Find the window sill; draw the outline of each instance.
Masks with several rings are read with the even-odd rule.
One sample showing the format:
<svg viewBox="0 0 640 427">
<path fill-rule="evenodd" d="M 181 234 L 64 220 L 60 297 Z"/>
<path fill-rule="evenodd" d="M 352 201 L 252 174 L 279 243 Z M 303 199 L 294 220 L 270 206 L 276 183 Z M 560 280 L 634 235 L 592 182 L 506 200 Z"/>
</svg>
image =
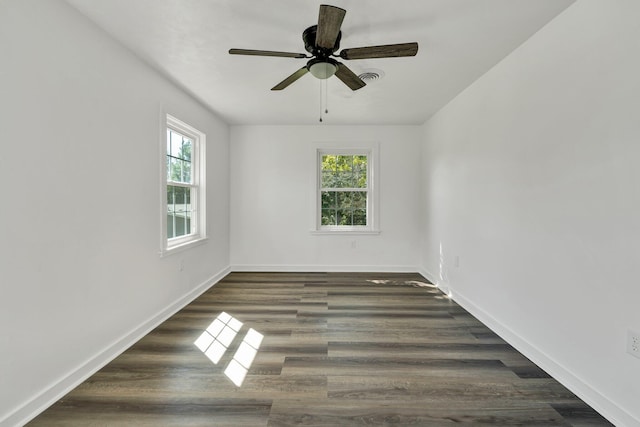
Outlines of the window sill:
<svg viewBox="0 0 640 427">
<path fill-rule="evenodd" d="M 164 257 L 167 256 L 184 251 L 193 247 L 198 246 L 204 244 L 208 240 L 207 236 L 195 239 L 169 247 L 170 248 L 165 248 L 160 251 L 160 257 Z"/>
<path fill-rule="evenodd" d="M 322 229 L 320 230 L 311 230 L 309 234 L 316 235 L 378 235 L 382 232 L 379 230 L 348 230 L 332 229 Z"/>
</svg>

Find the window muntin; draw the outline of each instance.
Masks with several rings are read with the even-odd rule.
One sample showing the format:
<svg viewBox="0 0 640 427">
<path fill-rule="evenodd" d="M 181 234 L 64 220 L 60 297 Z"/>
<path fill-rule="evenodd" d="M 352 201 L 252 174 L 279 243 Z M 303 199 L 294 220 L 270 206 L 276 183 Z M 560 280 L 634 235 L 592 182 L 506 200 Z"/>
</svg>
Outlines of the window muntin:
<svg viewBox="0 0 640 427">
<path fill-rule="evenodd" d="M 163 143 L 163 187 L 162 228 L 163 240 L 162 253 L 205 239 L 205 194 L 204 185 L 206 181 L 204 164 L 205 154 L 205 134 L 172 116 L 167 115 L 165 137 Z"/>
</svg>

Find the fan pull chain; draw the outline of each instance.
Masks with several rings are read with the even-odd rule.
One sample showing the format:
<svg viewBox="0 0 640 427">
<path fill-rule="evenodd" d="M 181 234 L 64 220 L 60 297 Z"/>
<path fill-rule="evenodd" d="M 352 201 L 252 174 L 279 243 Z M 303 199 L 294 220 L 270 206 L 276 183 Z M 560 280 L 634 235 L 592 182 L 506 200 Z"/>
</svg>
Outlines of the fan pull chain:
<svg viewBox="0 0 640 427">
<path fill-rule="evenodd" d="M 325 92 L 324 101 L 324 114 L 328 114 L 328 79 L 322 79 L 324 80 L 320 80 L 320 115 L 319 122 L 323 122 L 323 115 L 322 117 L 323 111 L 323 82 L 324 84 L 324 94 Z"/>
<path fill-rule="evenodd" d="M 322 100 L 322 80 L 320 80 L 320 115 L 319 122 L 323 123 L 322 112 L 322 105 L 323 107 Z"/>
<path fill-rule="evenodd" d="M 325 82 L 325 114 L 328 114 L 328 79 L 326 79 Z"/>
</svg>

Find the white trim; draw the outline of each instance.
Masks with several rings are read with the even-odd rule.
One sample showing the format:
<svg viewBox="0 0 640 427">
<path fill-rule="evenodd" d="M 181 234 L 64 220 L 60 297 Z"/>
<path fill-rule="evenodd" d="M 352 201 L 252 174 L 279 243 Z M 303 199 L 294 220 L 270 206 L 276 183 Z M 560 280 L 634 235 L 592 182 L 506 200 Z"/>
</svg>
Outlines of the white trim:
<svg viewBox="0 0 640 427">
<path fill-rule="evenodd" d="M 448 294 L 450 290 L 449 285 L 447 282 L 438 279 L 436 275 L 432 274 L 431 272 L 427 270 L 423 267 L 418 268 L 419 273 L 433 284 L 442 292 L 445 294 Z"/>
<path fill-rule="evenodd" d="M 436 285 L 443 292 L 448 294 L 450 298 L 475 317 L 486 326 L 534 363 L 547 372 L 556 380 L 583 400 L 615 425 L 620 426 L 627 426 L 640 425 L 640 420 L 636 419 L 630 414 L 603 395 L 593 387 L 583 381 L 569 369 L 555 361 L 545 353 L 479 307 L 457 291 L 451 289 L 448 283 L 438 282 L 433 275 L 423 267 L 418 270 L 423 276 Z"/>
<path fill-rule="evenodd" d="M 206 134 L 202 132 L 163 110 L 161 110 L 161 134 L 160 141 L 161 147 L 160 151 L 161 165 L 161 186 L 160 190 L 161 202 L 161 238 L 160 253 L 161 257 L 190 248 L 207 240 L 206 223 Z M 168 240 L 167 231 L 167 202 L 166 197 L 167 185 L 176 185 L 194 189 L 196 195 L 190 198 L 194 213 L 192 220 L 192 228 L 196 228 L 193 233 Z M 193 183 L 188 184 L 182 183 L 173 183 L 167 180 L 166 161 L 167 129 L 171 129 L 192 139 L 194 143 L 192 158 Z"/>
<path fill-rule="evenodd" d="M 338 236 L 343 235 L 377 235 L 382 232 L 378 230 L 359 230 L 354 228 L 350 229 L 341 229 L 343 228 L 337 229 L 323 228 L 319 230 L 310 230 L 309 233 L 316 235 L 334 235 Z"/>
<path fill-rule="evenodd" d="M 160 258 L 165 257 L 177 253 L 182 252 L 193 247 L 201 245 L 207 242 L 209 238 L 206 236 L 198 239 L 185 241 L 184 243 L 178 244 L 166 249 L 159 252 Z"/>
<path fill-rule="evenodd" d="M 313 197 L 311 205 L 311 234 L 379 234 L 380 230 L 379 219 L 379 142 L 372 141 L 320 142 L 311 142 L 311 152 L 310 157 L 314 162 L 310 170 L 312 174 L 310 180 Z M 367 193 L 368 197 L 367 210 L 367 226 L 349 227 L 323 227 L 320 223 L 320 204 L 321 172 L 319 167 L 321 154 L 344 154 L 355 155 L 362 154 L 367 155 Z"/>
<path fill-rule="evenodd" d="M 416 267 L 408 265 L 301 265 L 252 264 L 235 264 L 230 267 L 235 272 L 369 272 L 374 273 L 379 272 L 416 273 Z"/>
<path fill-rule="evenodd" d="M 146 320 L 93 356 L 80 366 L 32 398 L 0 420 L 0 425 L 5 426 L 24 425 L 92 375 L 114 359 L 158 326 L 198 297 L 231 272 L 231 267 L 227 267 L 203 282 L 168 306 Z"/>
</svg>

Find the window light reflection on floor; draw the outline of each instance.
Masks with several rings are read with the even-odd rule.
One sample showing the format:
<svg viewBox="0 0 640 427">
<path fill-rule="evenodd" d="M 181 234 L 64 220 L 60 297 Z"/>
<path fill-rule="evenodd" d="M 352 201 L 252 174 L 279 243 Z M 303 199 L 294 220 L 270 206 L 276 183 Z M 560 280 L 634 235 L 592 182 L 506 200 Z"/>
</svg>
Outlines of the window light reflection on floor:
<svg viewBox="0 0 640 427">
<path fill-rule="evenodd" d="M 195 341 L 194 345 L 200 349 L 214 364 L 218 364 L 228 349 L 243 325 L 244 324 L 226 312 L 222 312 Z M 264 337 L 264 336 L 252 328 L 250 328 L 234 354 L 233 358 L 225 369 L 224 373 L 236 386 L 240 387 L 244 380 L 249 369 L 253 362 Z"/>
<path fill-rule="evenodd" d="M 237 386 L 241 386 L 262 342 L 263 335 L 251 328 L 246 335 L 236 352 L 233 358 L 223 373 Z"/>
<path fill-rule="evenodd" d="M 222 312 L 197 339 L 194 343 L 214 364 L 218 363 L 239 331 L 244 324 L 225 312 Z"/>
</svg>

